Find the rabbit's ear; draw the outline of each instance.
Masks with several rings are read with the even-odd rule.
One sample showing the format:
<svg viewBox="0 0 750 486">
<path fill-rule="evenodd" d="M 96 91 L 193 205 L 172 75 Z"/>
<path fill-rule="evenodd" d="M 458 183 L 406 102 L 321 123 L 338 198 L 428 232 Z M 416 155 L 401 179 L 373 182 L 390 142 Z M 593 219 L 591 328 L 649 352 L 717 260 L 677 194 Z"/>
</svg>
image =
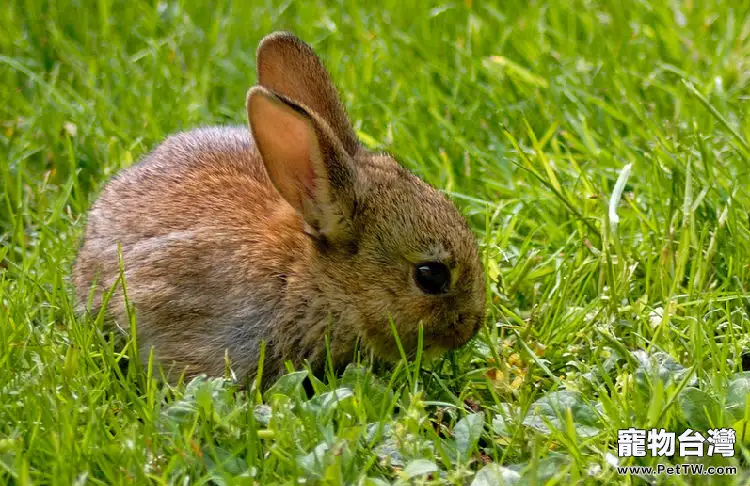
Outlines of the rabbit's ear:
<svg viewBox="0 0 750 486">
<path fill-rule="evenodd" d="M 314 233 L 323 236 L 332 243 L 343 242 L 352 236 L 349 216 L 354 201 L 355 169 L 350 158 L 324 121 L 301 106 L 288 99 L 274 94 L 262 87 L 254 87 L 248 92 L 247 107 L 250 128 L 270 179 L 283 198 L 297 210 Z"/>
<path fill-rule="evenodd" d="M 327 71 L 310 46 L 290 33 L 286 32 L 277 32 L 266 37 L 261 41 L 257 53 L 258 84 L 272 91 L 310 108 L 314 112 L 326 121 L 340 141 L 348 154 L 353 156 L 359 148 L 359 143 L 346 114 L 343 105 Z"/>
</svg>

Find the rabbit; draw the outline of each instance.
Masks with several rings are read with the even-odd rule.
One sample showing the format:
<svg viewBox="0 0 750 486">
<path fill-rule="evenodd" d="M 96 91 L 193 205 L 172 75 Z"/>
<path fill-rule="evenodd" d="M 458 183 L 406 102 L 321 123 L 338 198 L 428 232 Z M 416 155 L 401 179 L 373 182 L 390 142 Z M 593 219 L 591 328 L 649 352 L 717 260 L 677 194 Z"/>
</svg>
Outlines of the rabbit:
<svg viewBox="0 0 750 486">
<path fill-rule="evenodd" d="M 266 343 L 262 379 L 274 380 L 285 372 L 285 361 L 308 366 L 317 373 L 325 371 L 328 348 L 334 366 L 343 368 L 360 348 L 384 362 L 401 359 L 391 322 L 406 352 L 413 356 L 418 344 L 419 322 L 423 327 L 423 356 L 430 358 L 467 343 L 483 325 L 485 313 L 485 279 L 475 236 L 453 202 L 384 153 L 371 153 L 360 144 L 328 73 L 310 46 L 290 33 L 276 32 L 262 39 L 257 51 L 258 85 L 250 89 L 245 100 L 249 126 L 200 128 L 170 136 L 136 164 L 119 172 L 107 183 L 88 213 L 85 233 L 71 272 L 78 309 L 98 313 L 106 300 L 104 314 L 115 335 L 129 331 L 129 304 L 137 322 L 138 353 L 144 363 L 152 351 L 154 359 L 170 376 L 225 375 L 227 356 L 234 376 L 252 379 L 257 374 L 261 343 Z"/>
</svg>

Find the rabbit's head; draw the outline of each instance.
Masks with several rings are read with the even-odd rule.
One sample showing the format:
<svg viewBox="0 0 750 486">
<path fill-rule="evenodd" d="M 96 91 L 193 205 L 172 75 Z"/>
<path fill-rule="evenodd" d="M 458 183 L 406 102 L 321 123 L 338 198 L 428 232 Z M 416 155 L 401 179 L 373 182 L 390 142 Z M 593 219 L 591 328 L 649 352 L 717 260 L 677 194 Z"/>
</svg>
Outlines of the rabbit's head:
<svg viewBox="0 0 750 486">
<path fill-rule="evenodd" d="M 475 239 L 465 220 L 451 201 L 438 191 L 402 167 L 389 155 L 368 152 L 360 145 L 327 72 L 309 46 L 289 33 L 277 33 L 265 38 L 257 51 L 258 85 L 248 92 L 247 109 L 251 130 L 271 181 L 281 195 L 301 215 L 306 232 L 313 242 L 309 273 L 314 277 L 314 284 L 330 303 L 332 314 L 359 326 L 352 330 L 366 347 L 385 359 L 397 359 L 399 354 L 391 328 L 392 322 L 407 353 L 414 353 L 421 321 L 423 328 L 425 354 L 432 355 L 465 344 L 483 324 L 485 303 L 485 279 Z"/>
</svg>

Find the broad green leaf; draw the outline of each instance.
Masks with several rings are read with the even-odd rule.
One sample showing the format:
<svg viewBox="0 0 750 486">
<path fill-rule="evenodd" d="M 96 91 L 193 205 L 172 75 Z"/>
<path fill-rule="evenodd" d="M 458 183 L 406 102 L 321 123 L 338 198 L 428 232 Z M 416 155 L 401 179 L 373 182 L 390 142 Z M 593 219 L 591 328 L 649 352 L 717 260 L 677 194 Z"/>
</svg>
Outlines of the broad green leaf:
<svg viewBox="0 0 750 486">
<path fill-rule="evenodd" d="M 690 370 L 682 366 L 671 356 L 665 352 L 659 351 L 649 355 L 643 350 L 636 350 L 631 355 L 637 360 L 638 365 L 635 371 L 636 382 L 639 388 L 648 394 L 652 380 L 660 380 L 664 385 L 665 389 L 669 386 L 679 383 Z M 689 386 L 694 386 L 697 382 L 694 377 L 688 383 Z"/>
<path fill-rule="evenodd" d="M 736 421 L 745 418 L 747 413 L 748 399 L 750 395 L 750 372 L 737 373 L 729 382 L 727 387 L 726 406 L 727 410 Z"/>
<path fill-rule="evenodd" d="M 688 387 L 681 391 L 678 400 L 682 412 L 691 428 L 704 432 L 713 427 L 719 426 L 716 421 L 720 415 L 720 408 L 717 400 L 704 391 L 693 387 Z"/>
<path fill-rule="evenodd" d="M 425 459 L 416 459 L 416 460 L 409 462 L 404 469 L 403 474 L 406 479 L 410 479 L 417 476 L 421 476 L 439 471 L 439 467 L 432 461 Z"/>
<path fill-rule="evenodd" d="M 595 408 L 586 403 L 579 392 L 563 390 L 549 393 L 537 400 L 531 407 L 528 415 L 523 423 L 544 433 L 549 433 L 548 422 L 554 429 L 565 430 L 565 424 L 566 408 L 571 410 L 576 433 L 582 437 L 593 437 L 599 433 L 599 419 Z"/>
<path fill-rule="evenodd" d="M 520 484 L 521 476 L 518 472 L 497 464 L 491 463 L 486 466 L 477 473 L 471 483 L 471 486 L 498 486 L 502 485 L 509 486 Z"/>
<path fill-rule="evenodd" d="M 299 392 L 303 382 L 308 375 L 308 371 L 304 370 L 287 374 L 280 377 L 268 390 L 265 395 L 268 396 L 272 396 L 275 394 L 279 394 L 289 396 L 293 395 Z"/>
<path fill-rule="evenodd" d="M 479 412 L 468 415 L 460 420 L 456 425 L 454 431 L 457 449 L 464 458 L 468 457 L 477 444 L 483 430 L 485 416 L 483 412 Z"/>
</svg>

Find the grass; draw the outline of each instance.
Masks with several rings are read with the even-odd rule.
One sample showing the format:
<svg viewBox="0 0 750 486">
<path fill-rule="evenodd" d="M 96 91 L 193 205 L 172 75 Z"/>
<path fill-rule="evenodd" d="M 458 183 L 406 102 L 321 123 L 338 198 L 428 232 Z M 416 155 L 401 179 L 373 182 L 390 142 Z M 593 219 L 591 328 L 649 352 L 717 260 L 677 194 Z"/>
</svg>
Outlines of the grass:
<svg viewBox="0 0 750 486">
<path fill-rule="evenodd" d="M 750 351 L 750 194 L 750 4 L 713 0 L 611 2 L 591 0 L 423 3 L 410 0 L 382 0 L 378 6 L 352 2 L 191 2 L 10 0 L 0 11 L 0 308 L 0 483 L 19 484 L 445 484 L 600 484 L 747 484 L 750 479 L 750 377 L 741 355 Z M 74 314 L 68 277 L 88 205 L 111 174 L 133 163 L 171 132 L 208 124 L 245 123 L 244 95 L 254 81 L 254 50 L 263 34 L 287 28 L 313 44 L 328 65 L 364 143 L 394 153 L 410 168 L 451 195 L 467 215 L 481 242 L 491 292 L 487 326 L 471 345 L 432 364 L 405 363 L 376 373 L 366 361 L 353 365 L 341 376 L 314 382 L 316 394 L 308 399 L 300 387 L 305 370 L 289 373 L 264 394 L 238 391 L 229 381 L 201 379 L 171 389 L 143 374 L 119 372 L 123 350 L 105 342 L 100 322 Z M 712 427 L 735 427 L 739 441 L 734 458 L 617 457 L 617 430 L 630 427 L 704 431 Z M 737 476 L 621 476 L 613 466 L 685 463 L 737 466 Z"/>
</svg>

